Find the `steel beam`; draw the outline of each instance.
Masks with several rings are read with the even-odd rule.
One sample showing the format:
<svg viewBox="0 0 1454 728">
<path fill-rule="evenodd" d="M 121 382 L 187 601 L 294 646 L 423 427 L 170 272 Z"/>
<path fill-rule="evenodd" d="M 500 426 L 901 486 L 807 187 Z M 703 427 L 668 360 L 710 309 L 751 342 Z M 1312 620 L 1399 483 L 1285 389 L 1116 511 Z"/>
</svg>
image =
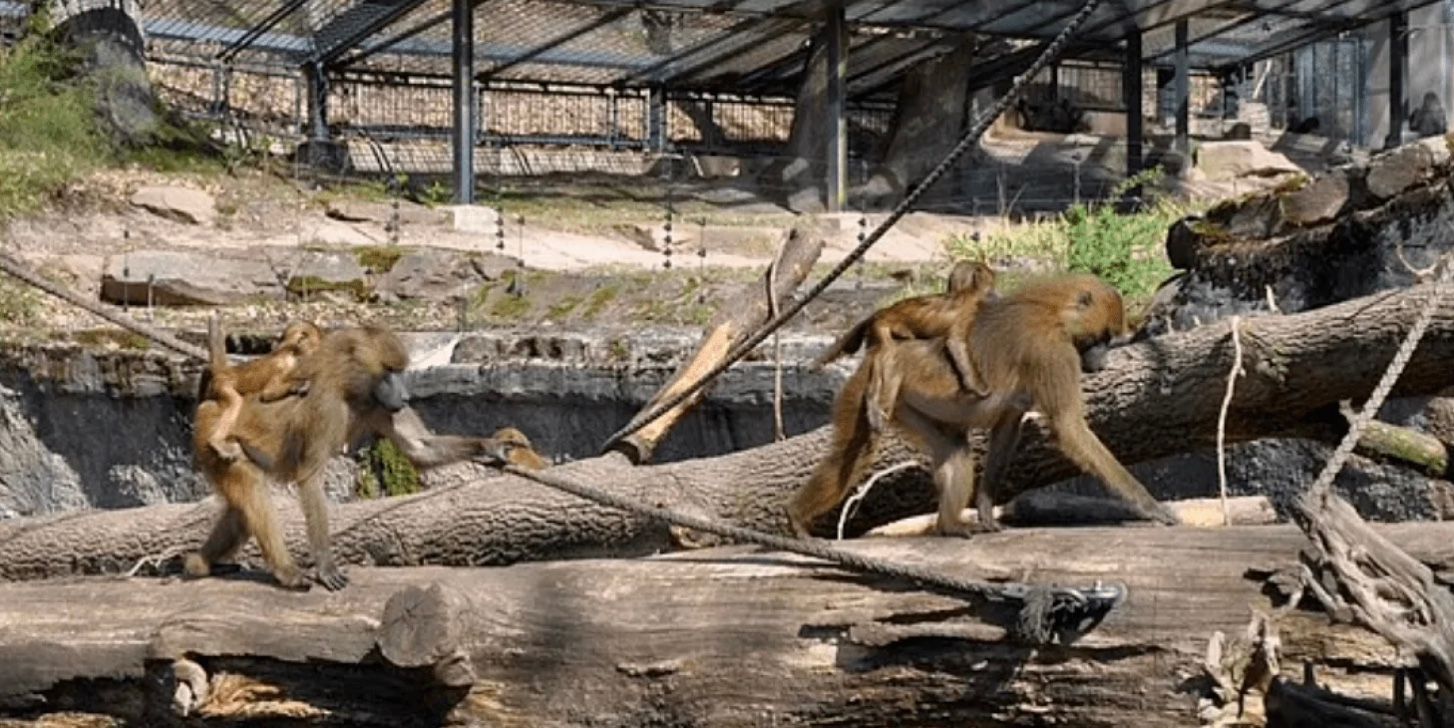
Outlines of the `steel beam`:
<svg viewBox="0 0 1454 728">
<path fill-rule="evenodd" d="M 1134 176 L 1141 171 L 1143 163 L 1144 128 L 1142 92 L 1142 35 L 1138 32 L 1127 35 L 1125 42 L 1125 60 L 1123 66 L 1123 92 L 1126 111 L 1127 145 L 1126 156 L 1127 176 Z"/>
<path fill-rule="evenodd" d="M 848 65 L 848 35 L 844 4 L 839 2 L 828 9 L 825 33 L 827 37 L 826 94 L 828 125 L 826 172 L 827 210 L 831 213 L 842 212 L 847 198 L 847 144 L 845 79 Z"/>
<path fill-rule="evenodd" d="M 1406 83 L 1408 50 L 1408 16 L 1406 11 L 1400 11 L 1388 18 L 1389 36 L 1389 131 L 1384 148 L 1391 149 L 1401 145 L 1408 114 Z"/>
<path fill-rule="evenodd" d="M 606 13 L 600 17 L 584 25 L 566 32 L 532 48 L 514 59 L 491 68 L 484 76 L 489 77 L 495 77 L 507 70 L 529 61 L 547 52 L 592 32 L 621 18 L 634 11 L 630 8 L 616 8 Z"/>
<path fill-rule="evenodd" d="M 1175 129 L 1174 148 L 1182 156 L 1184 163 L 1190 152 L 1189 129 L 1190 104 L 1189 67 L 1189 27 L 1187 19 L 1181 19 L 1175 26 L 1176 59 L 1175 66 L 1173 111 L 1175 119 Z"/>
<path fill-rule="evenodd" d="M 423 4 L 424 0 L 359 0 L 315 33 L 317 47 L 311 60 L 319 62 L 332 67 L 344 53 L 405 16 Z"/>
<path fill-rule="evenodd" d="M 475 180 L 473 160 L 476 127 L 475 120 L 473 2 L 469 0 L 452 0 L 452 54 L 453 126 L 452 135 L 453 157 L 454 199 L 457 204 L 473 204 Z"/>
</svg>

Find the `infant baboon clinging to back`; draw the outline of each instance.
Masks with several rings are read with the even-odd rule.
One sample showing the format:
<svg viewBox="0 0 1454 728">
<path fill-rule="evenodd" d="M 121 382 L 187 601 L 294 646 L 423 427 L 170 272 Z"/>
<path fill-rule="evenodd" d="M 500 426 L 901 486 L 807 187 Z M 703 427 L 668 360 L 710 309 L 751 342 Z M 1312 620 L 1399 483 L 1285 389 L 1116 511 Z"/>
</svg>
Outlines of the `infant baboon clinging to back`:
<svg viewBox="0 0 1454 728">
<path fill-rule="evenodd" d="M 314 324 L 307 322 L 293 322 L 286 327 L 273 351 L 266 355 L 236 366 L 228 362 L 218 317 L 215 313 L 209 321 L 209 381 L 203 383 L 202 399 L 215 400 L 221 404 L 221 411 L 205 433 L 199 433 L 218 457 L 229 461 L 242 457 L 243 449 L 232 435 L 246 396 L 257 395 L 261 401 L 270 402 L 306 390 L 306 382 L 299 384 L 289 379 L 300 358 L 316 350 L 322 338 L 322 331 Z"/>
<path fill-rule="evenodd" d="M 963 388 L 979 396 L 989 393 L 967 352 L 966 341 L 980 306 L 994 297 L 995 272 L 983 262 L 959 261 L 950 272 L 946 293 L 909 298 L 879 310 L 856 325 L 838 339 L 814 364 L 819 367 L 866 344 L 865 363 L 870 370 L 871 382 L 866 402 L 870 427 L 878 432 L 894 407 L 895 387 L 883 375 L 892 365 L 881 365 L 880 361 L 891 361 L 897 340 L 948 337 L 951 345 L 948 353 Z"/>
<path fill-rule="evenodd" d="M 1178 522 L 1120 463 L 1087 426 L 1080 384 L 1082 354 L 1125 334 L 1124 308 L 1119 292 L 1093 276 L 1069 275 L 1028 283 L 1012 294 L 984 303 L 968 339 L 969 354 L 990 392 L 984 398 L 964 390 L 952 368 L 945 339 L 899 342 L 885 375 L 902 387 L 891 419 L 928 450 L 941 503 L 935 530 L 942 534 L 967 534 L 970 526 L 961 520 L 961 513 L 973 496 L 983 528 L 998 529 L 991 508 L 1018 442 L 1023 415 L 1033 408 L 1045 416 L 1057 447 L 1083 471 L 1094 475 L 1144 517 L 1164 523 Z M 787 512 L 794 532 L 805 536 L 815 517 L 836 507 L 862 476 L 876 439 L 862 405 L 870 374 L 862 364 L 835 400 L 832 448 L 793 499 Z M 976 428 L 990 429 L 989 450 L 980 487 L 973 485 L 973 458 L 966 431 Z"/>
</svg>

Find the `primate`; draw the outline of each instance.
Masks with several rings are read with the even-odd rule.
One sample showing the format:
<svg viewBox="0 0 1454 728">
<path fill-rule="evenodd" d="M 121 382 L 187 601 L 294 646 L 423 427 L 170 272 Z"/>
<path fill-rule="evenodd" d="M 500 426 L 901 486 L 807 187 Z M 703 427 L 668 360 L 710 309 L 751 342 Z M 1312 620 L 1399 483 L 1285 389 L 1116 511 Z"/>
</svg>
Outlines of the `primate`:
<svg viewBox="0 0 1454 728">
<path fill-rule="evenodd" d="M 512 446 L 508 456 L 509 463 L 529 470 L 541 470 L 549 467 L 550 463 L 534 450 L 530 441 L 525 434 L 515 427 L 502 427 L 493 433 L 492 437 L 503 444 Z"/>
<path fill-rule="evenodd" d="M 348 580 L 332 558 L 322 474 L 326 462 L 344 446 L 369 433 L 392 440 L 415 466 L 425 468 L 477 457 L 506 462 L 511 446 L 495 439 L 431 434 L 407 403 L 408 395 L 403 376 L 408 359 L 404 344 L 392 332 L 375 326 L 335 330 L 324 335 L 315 352 L 302 357 L 288 378 L 294 383 L 307 382 L 306 394 L 265 402 L 255 395 L 245 397 L 234 432 L 247 457 L 227 461 L 209 446 L 208 437 L 222 413 L 222 404 L 210 399 L 198 403 L 193 450 L 199 467 L 225 501 L 225 509 L 202 548 L 185 556 L 185 574 L 194 577 L 210 575 L 212 566 L 233 556 L 251 535 L 257 538 L 263 556 L 276 579 L 287 588 L 306 587 L 308 582 L 287 551 L 267 489 L 267 479 L 297 483 L 318 581 L 330 591 L 345 587 Z M 221 347 L 221 330 L 215 325 L 209 329 L 211 347 Z"/>
<path fill-rule="evenodd" d="M 203 388 L 202 398 L 219 401 L 221 410 L 209 432 L 204 434 L 208 445 L 218 457 L 230 461 L 243 456 L 243 450 L 232 435 L 246 395 L 258 395 L 261 401 L 268 402 L 306 390 L 306 381 L 300 385 L 293 385 L 287 376 L 295 369 L 299 358 L 316 350 L 322 338 L 322 331 L 310 322 L 293 322 L 286 327 L 273 351 L 264 356 L 234 367 L 229 363 L 221 337 L 211 337 L 212 328 L 220 326 L 215 313 L 209 322 L 209 382 Z"/>
<path fill-rule="evenodd" d="M 899 342 L 885 374 L 900 387 L 896 408 L 888 415 L 929 452 L 940 500 L 936 532 L 964 536 L 971 530 L 960 515 L 973 495 L 983 529 L 998 530 L 993 514 L 995 490 L 1003 479 L 1018 441 L 1023 416 L 1033 408 L 1047 419 L 1057 447 L 1082 470 L 1097 477 L 1145 518 L 1172 525 L 1178 521 L 1116 459 L 1086 425 L 1080 382 L 1082 354 L 1125 334 L 1123 301 L 1116 290 L 1092 275 L 1066 275 L 1029 283 L 1013 293 L 985 303 L 969 336 L 969 355 L 990 389 L 984 398 L 964 390 L 954 372 L 944 339 Z M 835 401 L 832 448 L 792 500 L 787 513 L 794 532 L 805 537 L 815 517 L 836 507 L 861 476 L 875 441 L 863 403 L 871 372 L 865 362 L 850 378 Z M 973 428 L 990 429 L 989 448 L 981 486 L 976 490 L 973 479 L 973 454 L 966 434 Z"/>
<path fill-rule="evenodd" d="M 843 354 L 855 352 L 861 345 L 866 345 L 865 364 L 871 371 L 872 381 L 866 403 L 870 427 L 878 432 L 894 407 L 895 388 L 884 379 L 883 372 L 890 367 L 880 365 L 880 361 L 892 359 L 896 340 L 947 337 L 950 342 L 949 355 L 962 386 L 971 393 L 983 397 L 989 393 L 967 352 L 967 337 L 982 303 L 994 297 L 995 272 L 982 262 L 959 261 L 951 271 L 946 293 L 909 298 L 880 310 L 860 322 L 839 338 L 814 365 L 820 368 Z"/>
</svg>

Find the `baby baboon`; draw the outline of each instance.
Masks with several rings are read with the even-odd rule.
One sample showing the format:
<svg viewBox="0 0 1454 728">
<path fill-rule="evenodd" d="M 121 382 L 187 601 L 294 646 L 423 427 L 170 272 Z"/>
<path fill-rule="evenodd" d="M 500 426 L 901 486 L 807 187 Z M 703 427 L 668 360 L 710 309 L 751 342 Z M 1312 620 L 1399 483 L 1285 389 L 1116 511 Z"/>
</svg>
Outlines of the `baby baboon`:
<svg viewBox="0 0 1454 728">
<path fill-rule="evenodd" d="M 512 447 L 495 439 L 433 435 L 407 405 L 408 395 L 403 376 L 408 354 L 399 337 L 380 327 L 360 327 L 327 332 L 314 352 L 301 358 L 287 378 L 292 384 L 308 382 L 307 395 L 264 402 L 255 395 L 245 397 L 234 432 L 248 458 L 225 460 L 210 447 L 206 435 L 214 430 L 223 406 L 210 399 L 198 404 L 193 450 L 200 468 L 226 502 L 226 508 L 201 550 L 187 555 L 184 566 L 188 576 L 207 576 L 213 565 L 234 555 L 250 536 L 257 537 L 263 556 L 277 580 L 287 587 L 306 587 L 307 581 L 287 551 L 267 489 L 267 479 L 297 483 L 318 579 L 329 590 L 341 589 L 348 581 L 332 557 L 322 476 L 325 463 L 344 446 L 370 433 L 393 441 L 413 464 L 422 469 L 479 456 L 505 462 Z M 213 325 L 211 346 L 220 346 L 221 331 Z"/>
<path fill-rule="evenodd" d="M 550 463 L 534 450 L 530 441 L 523 432 L 513 427 L 502 427 L 493 433 L 492 437 L 501 443 L 512 447 L 508 456 L 508 462 L 519 467 L 531 470 L 541 470 L 549 467 Z"/>
<path fill-rule="evenodd" d="M 235 460 L 243 455 L 243 450 L 232 435 L 246 395 L 258 395 L 261 401 L 268 402 L 306 391 L 307 383 L 293 384 L 288 377 L 301 357 L 315 351 L 322 338 L 322 331 L 310 322 L 293 322 L 286 327 L 273 351 L 264 356 L 234 367 L 228 361 L 220 331 L 215 337 L 212 330 L 220 328 L 219 318 L 214 314 L 209 321 L 209 345 L 210 350 L 209 381 L 203 385 L 202 399 L 219 401 L 222 408 L 209 433 L 199 433 L 217 456 L 224 460 Z"/>
<path fill-rule="evenodd" d="M 872 380 L 866 403 L 870 427 L 878 432 L 894 406 L 896 388 L 882 374 L 893 365 L 880 365 L 881 360 L 892 360 L 896 340 L 948 337 L 951 343 L 949 356 L 963 387 L 977 396 L 986 396 L 988 391 L 967 353 L 967 340 L 978 310 L 983 302 L 994 297 L 995 272 L 983 262 L 959 261 L 950 272 L 946 293 L 920 296 L 903 300 L 876 312 L 853 327 L 836 341 L 814 364 L 820 368 L 843 354 L 852 352 L 867 343 L 865 360 L 871 371 Z"/>
<path fill-rule="evenodd" d="M 960 517 L 972 494 L 984 529 L 999 529 L 992 513 L 996 488 L 1004 478 L 1019 437 L 1022 417 L 1033 408 L 1047 419 L 1057 447 L 1082 470 L 1097 477 L 1145 518 L 1172 525 L 1178 521 L 1118 461 L 1086 425 L 1080 382 L 1082 352 L 1124 334 L 1124 310 L 1118 291 L 1091 275 L 1067 275 L 1030 283 L 1011 294 L 983 304 L 968 340 L 974 365 L 991 392 L 983 398 L 964 391 L 953 370 L 944 339 L 899 342 L 888 376 L 901 386 L 892 419 L 929 451 L 940 502 L 936 531 L 942 534 L 966 534 L 970 528 Z M 836 507 L 861 476 L 875 441 L 862 406 L 870 372 L 862 364 L 835 400 L 833 447 L 789 505 L 789 521 L 798 535 L 805 535 L 816 516 Z M 980 488 L 974 489 L 973 455 L 966 435 L 971 428 L 990 429 L 989 450 Z"/>
</svg>

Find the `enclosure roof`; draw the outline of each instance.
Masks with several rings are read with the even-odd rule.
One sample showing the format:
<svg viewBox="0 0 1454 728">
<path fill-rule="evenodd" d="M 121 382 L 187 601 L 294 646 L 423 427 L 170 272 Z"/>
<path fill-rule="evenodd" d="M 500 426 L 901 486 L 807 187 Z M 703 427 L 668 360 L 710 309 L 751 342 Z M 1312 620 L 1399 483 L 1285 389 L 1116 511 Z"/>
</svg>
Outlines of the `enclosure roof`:
<svg viewBox="0 0 1454 728">
<path fill-rule="evenodd" d="M 793 94 L 811 36 L 827 2 L 818 0 L 474 0 L 476 69 L 482 79 L 620 86 L 668 85 L 673 88 L 760 94 Z M 167 54 L 252 63 L 297 65 L 319 63 L 335 70 L 392 71 L 448 76 L 450 68 L 450 0 L 152 0 L 143 4 L 144 27 L 153 50 Z M 1124 38 L 1138 30 L 1143 33 L 1143 59 L 1150 64 L 1172 63 L 1176 20 L 1188 20 L 1192 67 L 1216 71 L 1286 52 L 1436 0 L 1105 0 L 1079 34 L 1070 56 L 1119 62 Z M 1034 42 L 1052 38 L 1079 9 L 1082 0 L 843 0 L 850 29 L 849 91 L 856 97 L 891 87 L 892 81 L 918 62 L 953 50 L 968 32 L 983 41 L 980 56 L 985 68 L 1003 77 L 1023 70 L 1032 55 Z"/>
</svg>

